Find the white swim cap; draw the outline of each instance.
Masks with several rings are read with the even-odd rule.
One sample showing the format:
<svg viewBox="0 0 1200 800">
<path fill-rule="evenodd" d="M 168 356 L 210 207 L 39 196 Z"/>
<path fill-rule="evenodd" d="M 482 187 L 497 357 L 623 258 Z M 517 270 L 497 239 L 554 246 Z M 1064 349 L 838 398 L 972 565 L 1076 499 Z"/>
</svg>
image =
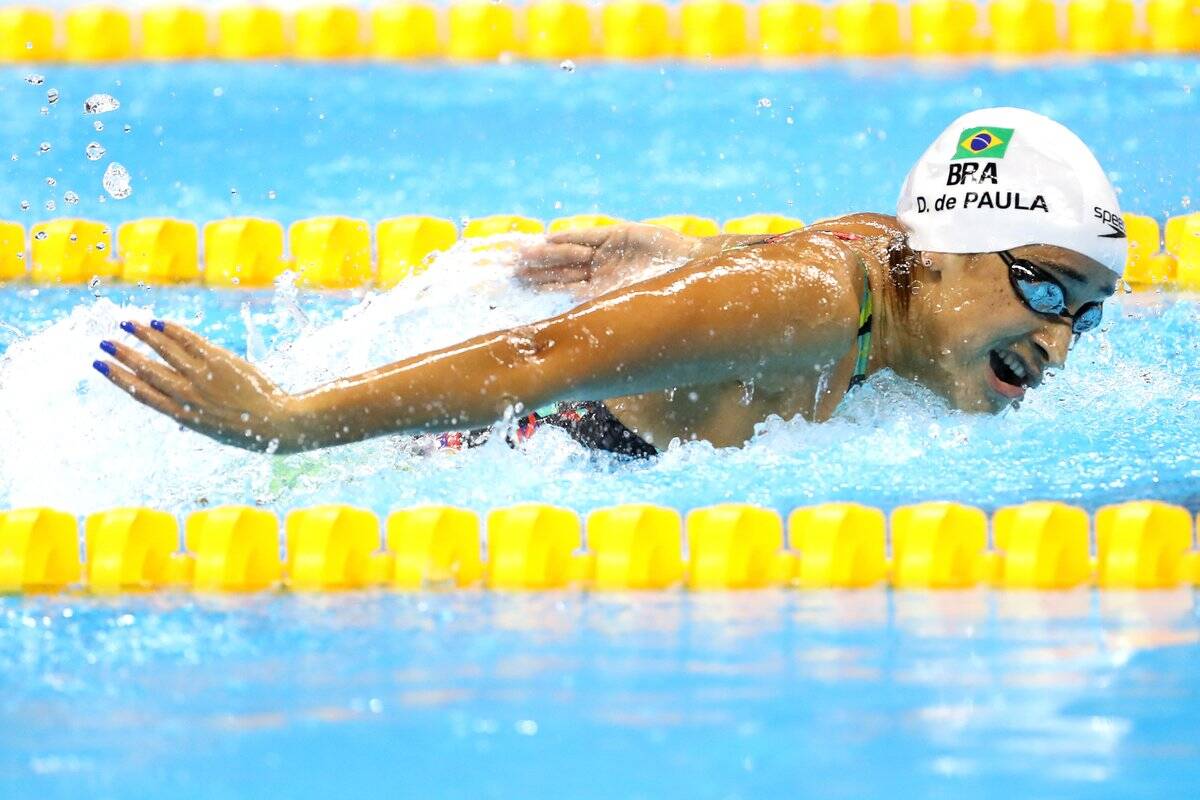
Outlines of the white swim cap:
<svg viewBox="0 0 1200 800">
<path fill-rule="evenodd" d="M 912 249 L 948 253 L 994 252 L 1031 244 L 1056 245 L 1087 255 L 1119 275 L 1123 272 L 1127 246 L 1124 224 L 1113 188 L 1093 154 L 1077 136 L 1062 125 L 1042 115 L 1024 109 L 1003 107 L 975 110 L 960 117 L 941 133 L 908 174 L 898 201 L 897 216 L 908 232 Z"/>
</svg>

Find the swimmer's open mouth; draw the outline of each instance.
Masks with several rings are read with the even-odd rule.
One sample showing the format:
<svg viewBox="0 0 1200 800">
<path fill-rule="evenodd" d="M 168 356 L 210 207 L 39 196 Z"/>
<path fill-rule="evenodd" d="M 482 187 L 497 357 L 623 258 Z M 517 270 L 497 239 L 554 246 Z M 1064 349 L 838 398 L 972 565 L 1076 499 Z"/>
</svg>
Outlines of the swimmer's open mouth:
<svg viewBox="0 0 1200 800">
<path fill-rule="evenodd" d="M 1012 399 L 1021 399 L 1028 387 L 1036 386 L 1038 376 L 1023 358 L 1011 350 L 992 350 L 989 355 L 989 363 L 990 369 L 988 377 L 989 383 L 994 390 L 1003 396 Z"/>
</svg>

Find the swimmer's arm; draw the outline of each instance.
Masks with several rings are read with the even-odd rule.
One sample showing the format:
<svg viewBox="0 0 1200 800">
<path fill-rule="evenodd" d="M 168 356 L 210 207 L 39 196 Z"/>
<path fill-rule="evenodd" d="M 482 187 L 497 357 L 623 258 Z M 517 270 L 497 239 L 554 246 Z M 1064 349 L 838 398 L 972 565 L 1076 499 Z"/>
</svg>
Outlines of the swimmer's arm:
<svg viewBox="0 0 1200 800">
<path fill-rule="evenodd" d="M 445 430 L 491 424 L 516 408 L 531 409 L 556 401 L 615 397 L 671 387 L 795 372 L 836 361 L 854 335 L 858 300 L 847 276 L 851 272 L 844 256 L 804 244 L 769 243 L 750 252 L 736 251 L 694 261 L 675 271 L 608 293 L 561 315 L 526 326 L 480 336 L 451 347 L 409 358 L 355 377 L 338 380 L 292 398 L 280 451 L 310 449 L 387 434 Z"/>
</svg>

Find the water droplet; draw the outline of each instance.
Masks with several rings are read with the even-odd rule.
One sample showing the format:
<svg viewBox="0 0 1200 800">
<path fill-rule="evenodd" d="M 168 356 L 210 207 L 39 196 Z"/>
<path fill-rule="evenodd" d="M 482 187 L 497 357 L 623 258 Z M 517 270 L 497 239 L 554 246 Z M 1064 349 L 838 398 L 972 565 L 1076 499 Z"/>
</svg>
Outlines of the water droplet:
<svg viewBox="0 0 1200 800">
<path fill-rule="evenodd" d="M 124 199 L 130 196 L 132 192 L 130 184 L 130 175 L 124 166 L 117 162 L 111 162 L 106 169 L 102 179 L 102 185 L 106 192 L 115 199 Z"/>
<path fill-rule="evenodd" d="M 742 382 L 741 385 L 742 391 L 739 400 L 740 405 L 747 407 L 752 404 L 755 389 L 754 380 L 750 379 Z"/>
<path fill-rule="evenodd" d="M 48 200 L 44 203 L 44 207 L 46 211 L 51 211 L 51 212 L 56 210 L 56 202 L 53 200 Z"/>
<path fill-rule="evenodd" d="M 243 412 L 240 416 L 241 422 L 249 422 L 251 417 L 248 412 Z"/>
<path fill-rule="evenodd" d="M 52 105 L 58 102 L 60 96 L 59 91 L 55 88 L 51 88 L 47 90 L 47 102 Z"/>
<path fill-rule="evenodd" d="M 565 72 L 569 73 L 573 73 L 576 69 L 576 65 L 574 61 L 570 59 L 564 59 L 560 64 L 560 69 Z"/>
<path fill-rule="evenodd" d="M 78 194 L 69 190 L 64 193 L 63 197 L 64 203 L 71 206 L 78 204 L 80 199 Z"/>
<path fill-rule="evenodd" d="M 126 123 L 123 127 L 123 132 L 127 134 L 131 132 L 132 130 L 132 126 Z"/>
<path fill-rule="evenodd" d="M 26 83 L 33 85 L 42 85 L 45 80 L 44 76 L 36 73 L 30 73 L 25 76 Z"/>
<path fill-rule="evenodd" d="M 766 97 L 762 97 L 757 101 L 757 106 L 761 108 L 772 108 L 772 103 L 771 99 Z"/>
<path fill-rule="evenodd" d="M 39 145 L 39 154 L 43 154 L 49 152 L 51 149 L 51 144 L 48 142 L 41 142 Z"/>
<path fill-rule="evenodd" d="M 48 237 L 48 233 L 44 230 L 40 230 L 35 233 L 34 238 L 38 240 L 44 240 Z"/>
<path fill-rule="evenodd" d="M 45 181 L 47 185 L 52 187 L 56 185 L 56 179 L 52 177 L 46 177 Z"/>
<path fill-rule="evenodd" d="M 30 207 L 30 204 L 28 200 L 20 200 L 20 209 L 23 211 L 28 211 Z"/>
<path fill-rule="evenodd" d="M 120 107 L 119 101 L 111 95 L 101 93 L 89 96 L 84 103 L 84 114 L 99 114 L 114 111 Z"/>
<path fill-rule="evenodd" d="M 100 120 L 95 120 L 93 124 L 94 129 L 99 132 L 104 130 L 104 123 Z"/>
<path fill-rule="evenodd" d="M 101 159 L 106 153 L 106 149 L 99 143 L 93 141 L 86 146 L 85 151 L 86 158 L 89 160 L 94 161 Z"/>
</svg>

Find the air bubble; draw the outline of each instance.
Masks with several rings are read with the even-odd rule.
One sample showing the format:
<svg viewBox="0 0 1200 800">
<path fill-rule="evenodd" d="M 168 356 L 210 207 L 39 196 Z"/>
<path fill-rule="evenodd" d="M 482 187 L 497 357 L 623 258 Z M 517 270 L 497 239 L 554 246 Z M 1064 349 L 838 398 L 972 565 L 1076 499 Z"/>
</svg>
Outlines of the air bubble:
<svg viewBox="0 0 1200 800">
<path fill-rule="evenodd" d="M 46 177 L 45 181 L 47 185 L 52 187 L 56 185 L 56 179 L 52 177 Z"/>
<path fill-rule="evenodd" d="M 20 203 L 20 209 L 23 211 L 28 211 L 30 207 L 30 204 L 28 200 L 21 200 Z"/>
<path fill-rule="evenodd" d="M 560 69 L 565 72 L 569 73 L 573 73 L 576 69 L 576 65 L 574 61 L 570 59 L 564 59 L 560 64 Z"/>
<path fill-rule="evenodd" d="M 55 211 L 57 207 L 55 201 L 51 199 L 52 200 L 48 200 L 44 203 L 44 207 L 46 211 Z"/>
<path fill-rule="evenodd" d="M 131 132 L 132 130 L 132 126 L 126 123 L 123 127 L 123 132 L 127 134 Z"/>
<path fill-rule="evenodd" d="M 101 93 L 89 96 L 84 103 L 84 114 L 99 114 L 114 111 L 120 107 L 119 101 L 111 95 Z"/>
<path fill-rule="evenodd" d="M 271 200 L 275 200 L 277 196 L 275 190 L 268 190 L 267 195 L 267 199 Z"/>
<path fill-rule="evenodd" d="M 43 154 L 49 152 L 51 149 L 51 144 L 48 142 L 41 142 L 39 145 L 39 154 Z"/>
<path fill-rule="evenodd" d="M 79 196 L 76 192 L 68 190 L 63 194 L 63 201 L 68 205 L 77 205 L 80 199 Z"/>
<path fill-rule="evenodd" d="M 25 76 L 25 82 L 31 85 L 42 85 L 45 80 L 44 76 L 36 73 L 30 73 Z"/>
<path fill-rule="evenodd" d="M 86 146 L 85 151 L 85 155 L 88 160 L 96 161 L 102 158 L 106 153 L 106 149 L 99 143 L 93 141 Z"/>
<path fill-rule="evenodd" d="M 50 112 L 49 107 L 43 106 L 39 109 L 39 113 L 43 116 L 48 116 Z"/>
<path fill-rule="evenodd" d="M 758 100 L 757 105 L 760 108 L 772 108 L 772 103 L 771 98 L 763 97 Z"/>
<path fill-rule="evenodd" d="M 95 120 L 93 124 L 94 129 L 99 132 L 104 130 L 104 123 L 100 120 Z"/>
<path fill-rule="evenodd" d="M 48 233 L 44 230 L 39 230 L 34 234 L 34 238 L 38 240 L 44 240 L 48 237 Z"/>
<path fill-rule="evenodd" d="M 106 245 L 103 241 L 99 241 L 95 243 L 95 250 L 102 251 L 106 249 Z"/>
<path fill-rule="evenodd" d="M 47 102 L 52 105 L 58 102 L 60 95 L 59 91 L 55 88 L 47 89 Z"/>
<path fill-rule="evenodd" d="M 103 187 L 108 194 L 115 199 L 125 199 L 131 195 L 130 175 L 124 166 L 117 162 L 111 162 L 105 171 L 102 180 Z"/>
</svg>

